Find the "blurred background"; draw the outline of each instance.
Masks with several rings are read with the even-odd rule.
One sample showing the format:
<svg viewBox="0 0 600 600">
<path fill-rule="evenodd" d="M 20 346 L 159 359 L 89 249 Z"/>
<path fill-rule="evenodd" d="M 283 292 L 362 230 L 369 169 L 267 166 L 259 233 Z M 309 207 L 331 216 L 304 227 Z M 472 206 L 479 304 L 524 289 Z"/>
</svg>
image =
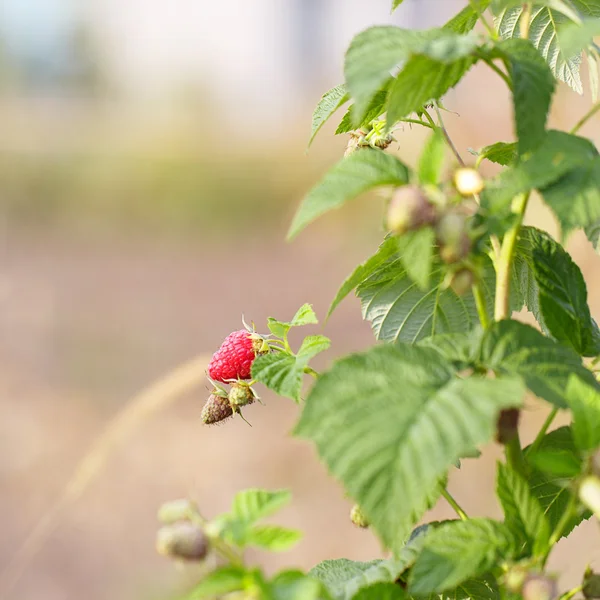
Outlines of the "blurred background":
<svg viewBox="0 0 600 600">
<path fill-rule="evenodd" d="M 134 394 L 186 360 L 215 350 L 229 332 L 240 327 L 242 313 L 263 331 L 267 315 L 287 320 L 303 302 L 312 302 L 321 318 L 344 276 L 374 249 L 380 236 L 380 200 L 367 197 L 313 225 L 292 244 L 285 243 L 286 228 L 302 195 L 342 153 L 347 139 L 332 136 L 336 119 L 321 132 L 309 154 L 305 153 L 312 109 L 322 93 L 342 81 L 343 53 L 353 35 L 371 24 L 391 23 L 420 28 L 441 24 L 466 3 L 459 0 L 408 0 L 391 16 L 389 0 L 175 0 L 1 0 L 0 5 L 0 519 L 0 569 L 5 567 L 23 540 L 57 498 L 93 439 Z M 265 394 L 266 407 L 251 407 L 246 413 L 253 427 L 235 419 L 220 427 L 203 427 L 198 417 L 209 390 L 201 386 L 144 423 L 119 447 L 77 503 L 68 508 L 13 590 L 10 599 L 152 599 L 176 597 L 198 577 L 192 567 L 181 571 L 155 553 L 156 509 L 163 501 L 192 494 L 209 517 L 228 509 L 233 494 L 244 487 L 291 488 L 295 499 L 278 521 L 305 530 L 305 539 L 295 550 L 276 556 L 251 551 L 249 558 L 270 572 L 285 566 L 307 568 L 328 557 L 366 560 L 382 555 L 371 533 L 354 529 L 347 518 L 350 505 L 339 485 L 328 477 L 310 445 L 288 436 L 299 412 L 292 402 Z M 495 74 L 477 66 L 446 99 L 448 128 L 461 152 L 512 137 L 509 97 Z M 500 515 L 492 494 L 497 447 L 489 447 L 481 461 L 468 461 L 452 475 L 450 488 L 467 510 L 476 515 Z M 369 326 L 361 322 L 358 301 L 349 298 L 325 326 L 310 328 L 333 338 L 332 348 L 317 366 L 323 367 L 336 356 L 371 345 Z M 553 566 L 564 571 L 563 585 L 577 581 L 587 560 L 599 560 L 597 523 L 583 524 L 554 556 Z M 600 317 L 600 260 L 582 235 L 574 235 L 568 244 L 589 282 L 592 313 Z M 551 117 L 553 126 L 569 128 L 592 102 L 561 86 Z M 425 134 L 408 127 L 397 132 L 396 152 L 413 165 Z M 526 442 L 546 416 L 546 409 L 530 399 L 524 425 Z M 556 232 L 553 218 L 535 203 L 529 219 Z M 600 129 L 597 117 L 583 132 L 599 143 Z M 443 503 L 432 514 L 436 518 L 452 516 Z"/>
</svg>

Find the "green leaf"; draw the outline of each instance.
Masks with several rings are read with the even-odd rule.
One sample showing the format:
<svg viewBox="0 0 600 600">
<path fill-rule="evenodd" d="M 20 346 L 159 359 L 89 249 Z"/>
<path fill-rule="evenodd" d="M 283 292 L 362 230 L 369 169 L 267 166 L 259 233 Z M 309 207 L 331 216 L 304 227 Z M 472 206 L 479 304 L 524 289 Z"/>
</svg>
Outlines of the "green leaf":
<svg viewBox="0 0 600 600">
<path fill-rule="evenodd" d="M 547 117 L 555 87 L 555 81 L 553 75 L 548 66 L 537 50 L 529 41 L 518 39 L 511 39 L 500 42 L 495 48 L 505 62 L 513 83 L 513 98 L 518 154 L 522 155 L 537 148 L 545 138 L 545 129 Z"/>
<path fill-rule="evenodd" d="M 570 0 L 578 12 L 585 17 L 600 17 L 600 0 Z"/>
<path fill-rule="evenodd" d="M 566 83 L 579 94 L 583 93 L 583 87 L 581 82 L 580 71 L 581 58 L 579 54 L 568 55 L 561 50 L 558 37 L 558 28 L 572 21 L 565 14 L 544 6 L 535 6 L 533 10 L 529 30 L 529 39 L 538 50 L 549 66 L 554 76 Z M 506 9 L 496 20 L 497 29 L 501 37 L 507 39 L 520 37 L 520 22 L 523 12 L 522 6 Z"/>
<path fill-rule="evenodd" d="M 547 520 L 537 499 L 533 496 L 525 479 L 506 465 L 498 464 L 497 491 L 504 512 L 506 525 L 515 533 L 516 538 L 525 536 L 529 553 L 536 556 L 545 550 L 548 544 L 551 532 Z"/>
<path fill-rule="evenodd" d="M 572 430 L 574 440 L 577 446 L 581 451 L 585 452 L 594 450 L 600 446 L 600 391 L 584 382 L 576 376 L 571 376 L 568 381 L 567 394 L 567 402 L 572 412 L 573 418 Z"/>
<path fill-rule="evenodd" d="M 439 481 L 460 456 L 474 450 L 492 437 L 500 409 L 520 404 L 523 388 L 518 380 L 500 378 L 494 381 L 474 379 L 465 380 L 451 379 L 452 369 L 436 352 L 402 344 L 377 346 L 365 353 L 352 355 L 338 362 L 331 370 L 320 377 L 309 394 L 295 434 L 314 440 L 321 457 L 334 476 L 341 480 L 350 494 L 363 508 L 386 546 L 398 552 L 413 526 L 439 494 Z"/>
<path fill-rule="evenodd" d="M 266 517 L 274 514 L 291 501 L 291 493 L 287 490 L 281 490 L 271 491 L 253 488 L 241 491 L 236 494 L 234 498 L 231 513 L 234 517 L 247 524 L 253 524 Z"/>
<path fill-rule="evenodd" d="M 286 551 L 302 539 L 302 532 L 275 525 L 258 525 L 249 530 L 245 538 L 246 545 L 256 546 L 274 552 Z"/>
<path fill-rule="evenodd" d="M 586 228 L 585 231 L 586 235 L 596 251 L 600 253 L 600 219 Z"/>
<path fill-rule="evenodd" d="M 559 32 L 559 44 L 563 53 L 568 56 L 578 55 L 592 44 L 595 37 L 600 36 L 600 19 L 592 19 L 579 23 L 570 23 L 561 28 Z"/>
<path fill-rule="evenodd" d="M 190 594 L 186 596 L 186 600 L 193 600 L 207 598 L 212 598 L 236 591 L 244 589 L 245 584 L 248 574 L 242 567 L 226 566 L 218 569 L 206 575 Z"/>
<path fill-rule="evenodd" d="M 591 372 L 584 367 L 579 356 L 572 350 L 545 336 L 532 327 L 513 320 L 503 320 L 492 324 L 488 330 L 484 333 L 479 360 L 481 366 L 503 374 L 520 376 L 531 391 L 538 396 L 561 408 L 566 408 L 565 396 L 568 379 L 571 373 L 575 373 L 587 381 L 594 381 Z"/>
<path fill-rule="evenodd" d="M 530 235 L 533 245 L 533 261 L 535 277 L 539 290 L 539 302 L 545 325 L 555 339 L 571 347 L 579 354 L 585 356 L 595 356 L 600 354 L 600 331 L 591 316 L 587 301 L 587 289 L 582 273 L 566 251 L 548 235 L 541 232 L 532 230 Z"/>
<path fill-rule="evenodd" d="M 288 322 L 282 322 L 270 317 L 268 319 L 268 326 L 270 331 L 275 335 L 283 338 L 292 327 L 309 325 L 310 324 L 317 324 L 318 320 L 311 304 L 306 303 L 298 309 L 292 320 Z"/>
<path fill-rule="evenodd" d="M 486 159 L 494 163 L 506 166 L 514 164 L 517 158 L 517 144 L 513 142 L 508 143 L 506 142 L 497 142 L 497 143 L 487 146 L 481 149 L 478 154 L 481 160 Z"/>
<path fill-rule="evenodd" d="M 481 329 L 476 329 L 471 332 L 467 333 L 442 334 L 427 338 L 418 343 L 419 347 L 429 348 L 436 351 L 446 360 L 451 362 L 458 371 L 472 366 L 475 362 L 481 340 L 481 336 L 483 332 Z"/>
<path fill-rule="evenodd" d="M 499 212 L 508 209 L 514 197 L 521 193 L 525 193 L 535 189 L 542 189 L 552 184 L 571 171 L 595 159 L 598 154 L 593 144 L 585 138 L 558 131 L 551 130 L 547 132 L 542 145 L 528 157 L 523 157 L 518 164 L 505 170 L 496 178 L 488 182 L 482 196 L 482 205 L 493 212 Z"/>
<path fill-rule="evenodd" d="M 443 62 L 450 62 L 470 53 L 476 45 L 476 37 L 458 35 L 446 29 L 434 29 L 419 31 L 391 26 L 376 26 L 359 33 L 352 41 L 346 54 L 344 67 L 346 83 L 354 101 L 353 117 L 356 125 L 360 122 L 370 102 L 375 94 L 389 77 L 392 70 L 415 54 L 423 54 Z"/>
<path fill-rule="evenodd" d="M 558 449 L 549 449 L 545 450 L 537 450 L 529 459 L 530 464 L 536 469 L 544 473 L 561 478 L 572 478 L 581 473 L 581 461 L 571 452 Z"/>
<path fill-rule="evenodd" d="M 571 493 L 568 487 L 564 487 L 564 478 L 552 475 L 548 475 L 534 468 L 529 478 L 530 488 L 533 494 L 539 501 L 549 522 L 551 529 L 555 529 L 562 517 L 570 501 Z M 571 427 L 561 427 L 545 435 L 537 451 L 531 453 L 529 447 L 524 450 L 528 461 L 535 462 L 535 453 L 547 453 L 551 451 L 560 451 L 571 454 L 574 460 L 581 460 L 573 439 Z M 591 514 L 588 510 L 587 512 L 575 515 L 566 528 L 562 537 L 567 537 L 573 529 L 585 519 L 590 518 Z"/>
<path fill-rule="evenodd" d="M 596 156 L 592 159 L 573 169 L 561 178 L 550 185 L 541 190 L 544 200 L 555 214 L 560 224 L 563 235 L 568 234 L 573 229 L 589 227 L 600 220 L 600 157 Z"/>
<path fill-rule="evenodd" d="M 449 63 L 439 61 L 424 55 L 418 55 L 413 57 L 408 61 L 393 83 L 389 93 L 387 116 L 388 125 L 392 125 L 402 118 L 413 112 L 421 110 L 428 101 L 440 99 L 445 93 L 459 82 L 475 62 L 475 58 L 468 56 Z"/>
<path fill-rule="evenodd" d="M 426 290 L 429 288 L 430 278 L 433 262 L 436 236 L 434 230 L 430 227 L 424 227 L 422 228 L 404 233 L 398 240 L 398 245 L 403 265 L 408 275 L 417 285 L 422 290 Z"/>
<path fill-rule="evenodd" d="M 378 583 L 362 589 L 353 597 L 353 600 L 403 600 L 408 598 L 407 594 L 401 586 L 393 583 Z"/>
<path fill-rule="evenodd" d="M 392 7 L 392 11 L 399 7 L 403 2 L 405 0 L 393 0 Z"/>
<path fill-rule="evenodd" d="M 517 556 L 520 546 L 518 539 L 508 527 L 503 524 L 489 519 L 475 518 L 465 521 L 456 521 L 445 523 L 428 535 L 425 546 L 412 570 L 409 582 L 409 594 L 414 595 L 436 594 L 452 589 L 469 578 L 484 574 L 497 565 L 499 560 L 508 560 Z"/>
<path fill-rule="evenodd" d="M 314 110 L 312 117 L 312 124 L 311 133 L 308 145 L 310 146 L 318 132 L 329 118 L 344 104 L 348 101 L 350 97 L 346 89 L 346 85 L 338 85 L 324 94 Z"/>
<path fill-rule="evenodd" d="M 297 355 L 297 359 L 299 363 L 299 366 L 303 366 L 307 364 L 310 359 L 320 353 L 328 349 L 331 344 L 331 340 L 323 335 L 315 335 L 313 336 L 307 336 L 303 341 Z"/>
<path fill-rule="evenodd" d="M 422 548 L 425 537 L 425 533 L 420 533 L 410 540 L 400 551 L 397 557 L 385 560 L 376 560 L 368 562 L 357 562 L 346 559 L 328 560 L 322 562 L 313 568 L 309 574 L 323 582 L 327 587 L 334 600 L 351 600 L 359 589 L 380 582 L 394 582 L 408 569 L 413 565 Z"/>
<path fill-rule="evenodd" d="M 397 239 L 394 235 L 385 239 L 379 247 L 376 253 L 355 269 L 346 279 L 338 291 L 328 310 L 327 319 L 330 316 L 344 298 L 361 283 L 377 270 L 377 268 L 388 260 L 392 256 L 396 254 L 398 249 Z"/>
<path fill-rule="evenodd" d="M 450 30 L 463 35 L 471 31 L 475 26 L 480 17 L 477 11 L 483 13 L 488 7 L 491 0 L 475 0 L 464 8 L 448 22 L 444 25 L 444 29 Z"/>
<path fill-rule="evenodd" d="M 580 22 L 580 17 L 577 11 L 565 0 L 536 0 L 534 3 L 534 11 L 535 11 L 540 7 L 547 7 L 561 13 L 576 22 Z M 522 8 L 523 5 L 522 0 L 492 0 L 492 10 L 496 15 L 509 8 L 518 7 Z M 532 12 L 532 20 L 535 20 L 535 12 Z"/>
<path fill-rule="evenodd" d="M 345 114 L 335 132 L 336 135 L 348 133 L 357 129 L 369 128 L 372 121 L 376 119 L 384 113 L 387 101 L 387 90 L 388 85 L 384 85 L 384 89 L 377 92 L 373 97 L 360 123 L 356 123 L 354 117 L 354 105 L 351 105 Z"/>
<path fill-rule="evenodd" d="M 359 195 L 376 187 L 387 185 L 405 185 L 408 181 L 408 168 L 395 157 L 381 151 L 367 148 L 346 157 L 332 168 L 323 179 L 304 199 L 294 218 L 288 234 L 288 239 L 295 237 L 303 228 L 316 218 L 329 211 L 340 206 Z"/>
<path fill-rule="evenodd" d="M 430 277 L 431 284 L 427 290 L 421 291 L 408 275 L 401 258 L 393 257 L 376 269 L 356 290 L 361 302 L 363 318 L 371 322 L 373 331 L 377 340 L 415 342 L 435 335 L 469 331 L 479 324 L 476 306 L 471 293 L 460 297 L 450 288 L 442 289 L 445 273 L 444 267 L 438 262 L 434 263 Z M 495 284 L 495 274 L 489 260 L 482 276 L 482 286 L 488 309 L 492 308 Z"/>
<path fill-rule="evenodd" d="M 294 356 L 285 352 L 278 352 L 257 356 L 252 365 L 252 378 L 266 386 L 278 394 L 299 402 L 302 385 L 302 380 L 304 364 L 300 365 L 298 359 Z"/>
<path fill-rule="evenodd" d="M 431 134 L 421 154 L 419 161 L 418 171 L 419 183 L 424 184 L 436 185 L 439 183 L 444 162 L 445 154 L 445 140 L 440 129 L 435 129 Z"/>
<path fill-rule="evenodd" d="M 322 600 L 329 597 L 322 583 L 304 574 L 300 571 L 292 570 L 286 570 L 276 575 L 270 583 L 270 592 L 271 596 L 269 600 Z"/>
</svg>

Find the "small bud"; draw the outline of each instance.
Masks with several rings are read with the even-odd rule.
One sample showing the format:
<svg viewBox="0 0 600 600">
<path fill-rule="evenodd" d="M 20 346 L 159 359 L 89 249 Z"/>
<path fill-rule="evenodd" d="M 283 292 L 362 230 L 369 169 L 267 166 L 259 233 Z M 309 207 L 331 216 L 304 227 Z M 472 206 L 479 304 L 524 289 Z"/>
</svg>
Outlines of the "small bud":
<svg viewBox="0 0 600 600">
<path fill-rule="evenodd" d="M 209 549 L 209 544 L 202 530 L 198 525 L 185 521 L 163 527 L 157 532 L 156 546 L 157 552 L 162 555 L 187 560 L 192 560 L 199 561 L 205 558 Z"/>
<path fill-rule="evenodd" d="M 501 444 L 505 445 L 511 441 L 516 435 L 518 431 L 518 427 L 520 416 L 520 410 L 512 408 L 514 409 L 505 409 L 500 412 L 497 423 L 496 436 L 496 441 Z"/>
<path fill-rule="evenodd" d="M 600 574 L 595 573 L 588 567 L 585 572 L 584 576 L 583 581 L 582 593 L 586 599 L 596 599 L 600 598 Z"/>
<path fill-rule="evenodd" d="M 170 501 L 165 503 L 159 508 L 157 517 L 160 522 L 166 524 L 170 524 L 184 520 L 189 520 L 191 516 L 197 513 L 195 504 L 190 499 L 177 499 L 179 500 Z"/>
<path fill-rule="evenodd" d="M 465 269 L 460 269 L 452 275 L 450 282 L 450 288 L 459 296 L 461 296 L 468 292 L 474 284 L 475 280 L 474 274 L 468 269 L 464 268 Z"/>
<path fill-rule="evenodd" d="M 231 387 L 228 398 L 229 404 L 233 412 L 238 412 L 240 408 L 254 402 L 255 398 L 251 388 L 247 384 L 241 383 L 234 383 Z"/>
<path fill-rule="evenodd" d="M 464 196 L 468 196 L 480 193 L 484 187 L 484 182 L 480 174 L 475 169 L 466 167 L 457 169 L 454 174 L 454 185 L 459 193 Z"/>
<path fill-rule="evenodd" d="M 467 257 L 472 246 L 468 233 L 468 226 L 466 217 L 458 212 L 448 212 L 441 217 L 436 228 L 437 240 L 440 247 L 440 256 L 445 263 L 449 264 L 455 263 Z"/>
<path fill-rule="evenodd" d="M 509 591 L 515 594 L 520 594 L 528 575 L 528 571 L 523 565 L 513 565 L 505 574 L 503 578 L 503 583 Z"/>
<path fill-rule="evenodd" d="M 523 585 L 521 593 L 524 600 L 554 600 L 559 597 L 556 579 L 540 574 L 538 575 L 528 575 Z"/>
<path fill-rule="evenodd" d="M 407 185 L 397 189 L 391 199 L 388 208 L 386 221 L 387 229 L 393 233 L 400 235 L 408 231 L 418 229 L 423 226 L 435 223 L 437 216 L 437 212 L 435 206 L 431 203 L 423 192 L 418 186 L 412 185 Z"/>
<path fill-rule="evenodd" d="M 367 518 L 363 513 L 359 505 L 355 504 L 352 508 L 350 514 L 350 519 L 353 524 L 361 528 L 367 528 L 370 524 Z"/>
<path fill-rule="evenodd" d="M 579 487 L 579 497 L 583 504 L 593 511 L 596 517 L 600 518 L 600 479 L 593 475 L 584 478 Z"/>
<path fill-rule="evenodd" d="M 213 424 L 224 420 L 233 415 L 233 411 L 228 399 L 229 398 L 214 394 L 210 395 L 202 411 L 201 417 L 204 424 Z"/>
</svg>

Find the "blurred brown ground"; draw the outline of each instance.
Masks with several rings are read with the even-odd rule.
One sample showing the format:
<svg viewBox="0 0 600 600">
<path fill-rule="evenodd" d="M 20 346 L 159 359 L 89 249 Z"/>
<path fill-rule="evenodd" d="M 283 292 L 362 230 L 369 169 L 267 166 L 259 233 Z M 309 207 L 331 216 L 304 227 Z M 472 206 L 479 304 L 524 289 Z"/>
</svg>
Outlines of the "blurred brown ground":
<svg viewBox="0 0 600 600">
<path fill-rule="evenodd" d="M 294 123 L 278 142 L 266 142 L 232 131 L 218 141 L 200 137 L 202 126 L 192 112 L 151 126 L 137 126 L 135 115 L 116 116 L 104 109 L 9 103 L 0 110 L 0 130 L 6 132 L 0 154 L 2 217 L 0 292 L 0 569 L 5 565 L 29 531 L 57 497 L 92 440 L 135 393 L 182 362 L 216 348 L 226 334 L 239 326 L 242 313 L 262 330 L 267 316 L 288 319 L 303 302 L 312 302 L 321 318 L 346 273 L 377 246 L 379 201 L 367 198 L 327 217 L 290 244 L 285 243 L 286 226 L 301 195 L 341 153 L 345 141 L 331 138 L 328 126 L 308 156 L 303 155 L 310 107 L 294 112 Z M 340 486 L 329 478 L 310 445 L 288 436 L 300 410 L 289 401 L 264 393 L 266 404 L 246 411 L 253 428 L 236 419 L 220 427 L 204 428 L 198 418 L 208 390 L 201 387 L 141 426 L 115 454 L 78 503 L 61 518 L 59 526 L 32 562 L 9 598 L 27 600 L 166 598 L 186 589 L 197 573 L 191 568 L 181 572 L 154 552 L 155 511 L 163 501 L 192 494 L 208 516 L 226 510 L 234 493 L 244 487 L 291 488 L 294 501 L 277 520 L 305 531 L 304 541 L 293 551 L 275 556 L 252 551 L 248 557 L 271 572 L 285 566 L 307 568 L 326 558 L 372 559 L 382 553 L 371 533 L 354 529 L 347 518 L 350 506 Z M 448 127 L 460 151 L 512 137 L 508 98 L 493 75 L 478 67 L 448 100 Z M 480 461 L 468 461 L 451 476 L 450 488 L 471 515 L 500 515 L 493 496 L 494 462 L 500 455 L 498 447 L 489 447 Z M 332 337 L 333 344 L 320 366 L 347 352 L 371 345 L 369 326 L 361 321 L 357 300 L 348 299 L 324 327 L 310 328 Z M 597 522 L 588 522 L 560 545 L 550 565 L 564 573 L 563 586 L 576 583 L 586 562 L 599 560 Z M 569 247 L 588 280 L 592 314 L 600 316 L 600 261 L 582 235 L 571 238 Z M 585 112 L 588 101 L 562 89 L 551 120 L 556 127 L 569 127 Z M 409 129 L 398 133 L 400 156 L 413 165 L 424 133 Z M 523 440 L 530 441 L 548 409 L 531 399 L 523 423 Z M 529 220 L 557 232 L 551 216 L 535 203 Z M 597 118 L 584 132 L 599 141 L 600 127 Z M 430 517 L 450 517 L 451 511 L 441 502 Z"/>
</svg>

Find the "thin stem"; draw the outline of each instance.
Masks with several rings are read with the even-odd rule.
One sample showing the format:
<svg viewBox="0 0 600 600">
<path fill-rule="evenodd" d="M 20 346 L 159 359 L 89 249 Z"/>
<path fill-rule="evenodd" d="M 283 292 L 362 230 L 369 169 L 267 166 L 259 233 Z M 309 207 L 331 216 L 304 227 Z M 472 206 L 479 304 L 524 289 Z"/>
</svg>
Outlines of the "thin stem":
<svg viewBox="0 0 600 600">
<path fill-rule="evenodd" d="M 490 26 L 489 22 L 486 19 L 483 13 L 478 6 L 476 1 L 472 0 L 468 0 L 471 7 L 478 16 L 478 18 L 482 23 L 492 39 L 497 39 L 498 36 L 494 28 Z"/>
<path fill-rule="evenodd" d="M 532 2 L 523 2 L 523 10 L 520 21 L 520 31 L 522 39 L 529 39 L 529 32 L 531 17 L 532 6 Z"/>
<path fill-rule="evenodd" d="M 523 220 L 530 194 L 528 193 L 520 196 L 516 209 L 517 215 L 517 221 L 505 235 L 502 244 L 496 267 L 496 281 L 495 312 L 494 319 L 497 321 L 504 319 L 509 318 L 510 279 L 513 256 L 518 236 Z"/>
<path fill-rule="evenodd" d="M 457 514 L 461 520 L 468 520 L 468 517 L 466 513 L 446 488 L 442 488 L 442 495 Z"/>
<path fill-rule="evenodd" d="M 481 325 L 486 330 L 489 326 L 490 322 L 485 303 L 485 301 L 481 287 L 479 283 L 474 283 L 472 287 L 472 291 Z"/>
<path fill-rule="evenodd" d="M 547 561 L 551 551 L 562 536 L 573 516 L 573 514 L 577 506 L 577 497 L 575 493 L 572 493 L 570 497 L 569 502 L 563 513 L 561 518 L 549 539 L 546 552 L 543 557 L 542 565 L 545 565 L 546 561 Z"/>
<path fill-rule="evenodd" d="M 598 102 L 591 107 L 591 108 L 577 123 L 570 131 L 571 135 L 577 133 L 589 119 L 595 115 L 600 109 L 600 102 Z"/>
<path fill-rule="evenodd" d="M 465 163 L 460 155 L 460 154 L 452 141 L 444 124 L 442 115 L 437 104 L 434 104 L 434 108 L 438 119 L 438 126 L 444 136 L 445 140 L 455 156 L 460 165 L 464 167 Z M 426 110 L 426 114 L 428 114 Z"/>
<path fill-rule="evenodd" d="M 308 366 L 305 366 L 303 370 L 304 372 L 305 373 L 310 375 L 316 379 L 319 377 L 319 373 L 315 370 L 312 368 Z"/>
<path fill-rule="evenodd" d="M 400 119 L 399 122 L 406 123 L 422 125 L 423 126 L 432 129 L 435 127 L 430 124 L 418 119 L 404 118 L 405 119 Z"/>
<path fill-rule="evenodd" d="M 560 599 L 558 600 L 569 600 L 579 593 L 583 591 L 583 584 L 582 586 L 581 584 L 566 592 L 558 598 Z"/>
<path fill-rule="evenodd" d="M 554 407 L 549 414 L 543 424 L 535 439 L 528 449 L 526 454 L 534 453 L 538 449 L 542 442 L 544 437 L 558 412 L 558 408 Z"/>
<path fill-rule="evenodd" d="M 478 53 L 478 56 L 497 74 L 501 77 L 511 91 L 512 91 L 513 87 L 512 82 L 508 74 L 498 67 L 489 57 L 482 53 Z"/>
</svg>

